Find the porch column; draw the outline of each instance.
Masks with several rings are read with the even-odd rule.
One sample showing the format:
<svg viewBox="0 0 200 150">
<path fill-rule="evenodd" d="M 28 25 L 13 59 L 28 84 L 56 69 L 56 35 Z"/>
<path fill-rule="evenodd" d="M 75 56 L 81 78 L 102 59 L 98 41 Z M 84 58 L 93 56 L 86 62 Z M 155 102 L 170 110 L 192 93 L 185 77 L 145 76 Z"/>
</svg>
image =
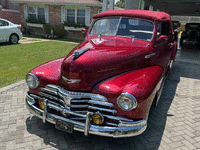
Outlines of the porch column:
<svg viewBox="0 0 200 150">
<path fill-rule="evenodd" d="M 108 0 L 103 0 L 103 3 L 102 12 L 107 11 L 107 6 Z"/>
<path fill-rule="evenodd" d="M 114 0 L 110 0 L 109 6 L 109 10 L 114 10 Z"/>
</svg>

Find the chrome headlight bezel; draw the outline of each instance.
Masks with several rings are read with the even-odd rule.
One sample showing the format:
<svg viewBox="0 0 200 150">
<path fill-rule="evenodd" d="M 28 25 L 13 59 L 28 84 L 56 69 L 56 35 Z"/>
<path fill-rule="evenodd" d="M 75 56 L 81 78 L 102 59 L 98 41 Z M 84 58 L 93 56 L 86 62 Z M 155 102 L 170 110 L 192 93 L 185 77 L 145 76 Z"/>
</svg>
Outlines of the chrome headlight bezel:
<svg viewBox="0 0 200 150">
<path fill-rule="evenodd" d="M 131 94 L 129 93 L 121 93 L 118 97 L 117 99 L 117 103 L 120 108 L 125 111 L 129 111 L 135 109 L 137 106 L 137 102 L 136 98 Z M 127 108 L 124 107 L 127 106 Z"/>
<path fill-rule="evenodd" d="M 26 76 L 26 82 L 29 88 L 34 89 L 36 89 L 39 85 L 39 83 L 40 85 L 39 80 L 36 75 L 32 74 L 33 73 L 28 73 Z"/>
</svg>

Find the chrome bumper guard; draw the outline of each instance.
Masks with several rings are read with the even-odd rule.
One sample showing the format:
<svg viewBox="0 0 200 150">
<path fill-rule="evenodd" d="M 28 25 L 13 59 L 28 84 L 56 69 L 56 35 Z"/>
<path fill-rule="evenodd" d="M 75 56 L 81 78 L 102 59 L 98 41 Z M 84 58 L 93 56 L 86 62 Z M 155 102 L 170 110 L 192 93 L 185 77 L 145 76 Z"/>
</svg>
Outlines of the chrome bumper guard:
<svg viewBox="0 0 200 150">
<path fill-rule="evenodd" d="M 77 113 L 65 108 L 64 109 L 50 103 L 49 104 L 47 99 L 44 99 L 44 110 L 42 110 L 36 107 L 34 98 L 27 94 L 26 97 L 25 102 L 26 100 L 26 106 L 30 113 L 42 119 L 44 123 L 47 121 L 53 124 L 56 124 L 56 121 L 62 121 L 66 123 L 74 125 L 73 126 L 73 130 L 84 132 L 85 137 L 89 135 L 87 134 L 93 134 L 103 136 L 118 138 L 121 137 L 129 137 L 138 135 L 142 133 L 146 130 L 147 124 L 146 120 L 127 122 L 122 121 L 117 127 L 102 126 L 92 125 L 90 123 L 90 118 L 93 113 L 89 112 L 85 115 Z M 83 123 L 76 121 L 50 113 L 47 111 L 47 107 L 50 107 L 61 112 L 63 114 L 67 113 L 68 114 L 77 116 L 85 118 L 85 123 Z"/>
</svg>

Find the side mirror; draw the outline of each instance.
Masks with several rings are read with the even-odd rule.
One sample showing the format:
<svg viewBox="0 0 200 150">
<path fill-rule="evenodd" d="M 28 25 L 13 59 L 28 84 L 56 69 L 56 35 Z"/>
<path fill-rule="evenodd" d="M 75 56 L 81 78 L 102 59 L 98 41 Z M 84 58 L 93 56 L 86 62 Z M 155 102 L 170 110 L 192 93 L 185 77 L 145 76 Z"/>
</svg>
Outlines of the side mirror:
<svg viewBox="0 0 200 150">
<path fill-rule="evenodd" d="M 82 29 L 82 32 L 87 34 L 87 29 Z"/>
<path fill-rule="evenodd" d="M 166 35 L 162 35 L 155 41 L 158 42 L 162 42 L 168 40 L 168 37 Z"/>
</svg>

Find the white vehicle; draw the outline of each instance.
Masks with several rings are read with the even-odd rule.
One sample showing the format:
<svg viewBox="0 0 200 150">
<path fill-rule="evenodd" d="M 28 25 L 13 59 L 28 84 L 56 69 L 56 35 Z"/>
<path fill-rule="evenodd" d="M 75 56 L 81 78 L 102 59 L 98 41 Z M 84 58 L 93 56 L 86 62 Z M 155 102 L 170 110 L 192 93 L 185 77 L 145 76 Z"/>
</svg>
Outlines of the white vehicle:
<svg viewBox="0 0 200 150">
<path fill-rule="evenodd" d="M 22 25 L 14 24 L 11 22 L 4 19 L 0 18 L 0 42 L 8 42 L 12 44 L 17 44 L 20 39 L 22 38 L 22 34 L 20 30 L 21 26 Z"/>
</svg>

